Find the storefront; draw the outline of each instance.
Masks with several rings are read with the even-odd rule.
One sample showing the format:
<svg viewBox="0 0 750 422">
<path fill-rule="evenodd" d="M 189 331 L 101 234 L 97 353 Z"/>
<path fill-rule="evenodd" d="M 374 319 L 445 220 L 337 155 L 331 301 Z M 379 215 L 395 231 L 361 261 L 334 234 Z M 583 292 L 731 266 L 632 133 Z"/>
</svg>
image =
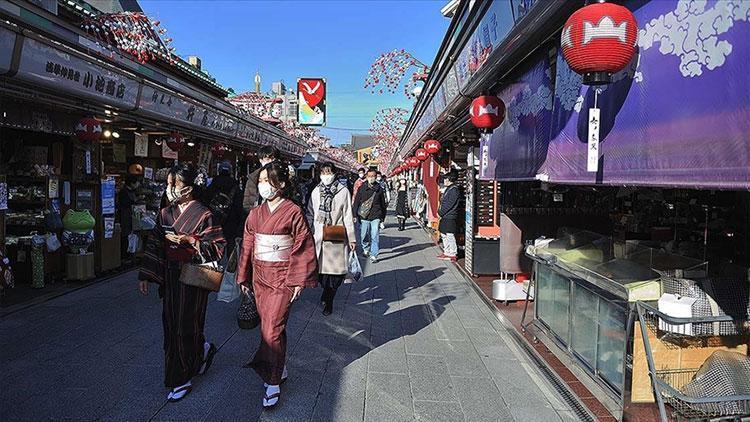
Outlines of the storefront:
<svg viewBox="0 0 750 422">
<path fill-rule="evenodd" d="M 5 308 L 40 296 L 68 289 L 107 274 L 129 268 L 141 247 L 144 233 L 154 225 L 166 183 L 166 170 L 178 160 L 192 162 L 212 173 L 220 160 L 233 161 L 240 177 L 254 161 L 253 152 L 263 145 L 275 145 L 290 162 L 300 158 L 305 150 L 303 144 L 272 125 L 242 113 L 224 100 L 225 92 L 219 86 L 166 65 L 142 64 L 94 42 L 75 26 L 30 4 L 3 3 L 0 12 L 4 20 L 0 26 L 0 175 L 0 241 L 4 246 L 3 282 L 0 297 Z"/>
<path fill-rule="evenodd" d="M 682 4 L 676 1 L 623 2 L 639 22 L 638 54 L 625 69 L 612 75 L 612 82 L 597 89 L 582 84 L 582 78 L 569 67 L 559 47 L 564 20 L 585 2 L 527 2 L 526 15 L 518 19 L 514 2 L 494 1 L 483 9 L 466 12 L 466 31 L 450 30 L 445 40 L 466 39 L 465 46 L 442 49 L 402 140 L 401 155 L 407 158 L 429 138 L 454 147 L 453 162 L 441 169 L 460 168 L 466 172 L 466 236 L 464 269 L 491 297 L 493 281 L 531 273 L 523 298 L 535 301 L 497 307 L 539 356 L 555 355 L 549 366 L 566 366 L 557 375 L 571 392 L 582 388 L 599 402 L 581 399 L 591 415 L 650 419 L 672 415 L 708 418 L 743 413 L 714 397 L 706 394 L 695 374 L 698 370 L 709 374 L 716 350 L 733 352 L 747 359 L 750 249 L 750 161 L 748 157 L 748 80 L 742 70 L 750 55 L 748 26 L 719 31 L 724 47 L 713 56 L 691 61 L 690 52 L 663 48 L 680 34 L 658 24 L 677 15 Z M 489 94 L 502 100 L 504 123 L 477 141 L 467 117 L 470 99 Z M 589 114 L 591 107 L 600 109 L 598 151 L 592 163 Z M 672 323 L 674 297 L 692 298 L 682 316 L 703 319 Z M 500 15 L 514 16 L 516 25 L 503 25 Z M 709 15 L 713 6 L 703 5 L 695 13 Z M 463 148 L 468 149 L 466 160 L 456 159 Z M 726 19 L 744 19 L 745 10 Z M 660 386 L 655 397 L 651 379 Z M 452 66 L 449 57 L 459 57 Z"/>
</svg>

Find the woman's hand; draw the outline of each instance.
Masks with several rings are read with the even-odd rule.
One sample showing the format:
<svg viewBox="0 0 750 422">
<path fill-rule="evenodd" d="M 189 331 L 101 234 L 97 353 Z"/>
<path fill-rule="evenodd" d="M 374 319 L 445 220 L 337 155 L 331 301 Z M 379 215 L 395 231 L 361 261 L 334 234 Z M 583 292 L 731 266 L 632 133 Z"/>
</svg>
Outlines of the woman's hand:
<svg viewBox="0 0 750 422">
<path fill-rule="evenodd" d="M 290 301 L 290 303 L 293 302 L 298 299 L 303 289 L 303 287 L 301 286 L 297 286 L 293 287 L 293 295 Z"/>
<path fill-rule="evenodd" d="M 249 296 L 251 292 L 251 290 L 249 286 L 247 284 L 243 283 L 241 284 L 240 285 L 240 289 L 242 293 Z"/>
<path fill-rule="evenodd" d="M 140 280 L 139 283 L 138 288 L 141 294 L 145 296 L 147 296 L 149 291 L 149 283 L 148 281 Z"/>
<path fill-rule="evenodd" d="M 355 242 L 350 242 L 349 247 L 350 245 L 350 250 L 354 251 L 355 250 L 356 250 L 357 243 Z"/>
<path fill-rule="evenodd" d="M 190 236 L 186 235 L 166 234 L 165 236 L 167 240 L 176 244 L 193 245 L 193 238 Z"/>
</svg>

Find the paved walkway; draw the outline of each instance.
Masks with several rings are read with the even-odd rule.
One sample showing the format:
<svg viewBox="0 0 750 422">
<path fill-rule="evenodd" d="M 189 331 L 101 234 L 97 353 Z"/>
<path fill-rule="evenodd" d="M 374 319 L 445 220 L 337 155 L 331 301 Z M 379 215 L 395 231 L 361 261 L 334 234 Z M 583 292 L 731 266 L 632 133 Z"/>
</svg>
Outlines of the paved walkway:
<svg viewBox="0 0 750 422">
<path fill-rule="evenodd" d="M 427 240 L 425 234 L 413 225 L 403 233 L 390 226 L 382 235 L 382 261 L 365 267 L 366 278 L 357 284 L 342 287 L 336 299 L 334 316 L 322 317 L 319 306 L 320 289 L 306 291 L 292 311 L 289 326 L 289 382 L 282 388 L 283 396 L 278 408 L 268 413 L 261 410 L 262 381 L 244 365 L 258 345 L 258 331 L 238 331 L 234 317 L 236 305 L 210 301 L 205 333 L 221 348 L 209 373 L 194 380 L 194 392 L 180 403 L 168 405 L 163 384 L 161 305 L 155 293 L 145 299 L 136 292 L 135 273 L 95 285 L 0 319 L 0 421 L 75 420 L 149 420 L 378 421 L 539 421 L 576 420 L 571 412 L 512 341 L 508 333 L 454 267 L 434 259 L 438 252 Z"/>
</svg>

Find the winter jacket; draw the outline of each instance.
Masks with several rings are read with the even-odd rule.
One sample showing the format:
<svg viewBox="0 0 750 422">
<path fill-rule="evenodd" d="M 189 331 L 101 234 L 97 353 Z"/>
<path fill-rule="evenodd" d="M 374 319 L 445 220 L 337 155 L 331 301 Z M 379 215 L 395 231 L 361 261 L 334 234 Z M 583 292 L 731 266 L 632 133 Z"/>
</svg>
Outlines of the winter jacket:
<svg viewBox="0 0 750 422">
<path fill-rule="evenodd" d="M 375 196 L 370 211 L 364 219 L 370 221 L 378 219 L 382 222 L 385 220 L 387 208 L 384 191 L 381 185 L 377 182 L 371 185 L 365 181 L 357 191 L 353 206 L 354 217 L 359 217 L 359 210 L 361 205 L 371 197 Z"/>
</svg>

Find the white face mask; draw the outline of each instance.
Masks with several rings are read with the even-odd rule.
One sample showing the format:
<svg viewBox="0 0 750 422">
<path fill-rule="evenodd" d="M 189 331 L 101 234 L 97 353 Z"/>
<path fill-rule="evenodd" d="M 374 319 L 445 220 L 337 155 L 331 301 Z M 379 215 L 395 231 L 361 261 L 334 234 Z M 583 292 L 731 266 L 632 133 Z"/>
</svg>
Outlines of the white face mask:
<svg viewBox="0 0 750 422">
<path fill-rule="evenodd" d="M 277 191 L 273 187 L 271 184 L 266 182 L 267 183 L 259 183 L 258 186 L 258 191 L 261 197 L 266 200 L 270 200 L 274 198 L 276 195 Z"/>
<path fill-rule="evenodd" d="M 321 182 L 326 185 L 329 185 L 333 183 L 334 179 L 334 175 L 330 174 L 325 174 L 320 176 Z"/>
<path fill-rule="evenodd" d="M 168 186 L 166 192 L 167 199 L 171 203 L 176 203 L 180 201 L 192 191 L 192 188 L 188 186 L 184 187 L 178 192 L 174 186 Z"/>
<path fill-rule="evenodd" d="M 368 177 L 367 179 L 368 183 L 372 185 L 373 184 L 375 183 L 376 179 L 371 177 Z"/>
<path fill-rule="evenodd" d="M 365 173 L 359 173 L 359 177 L 360 179 L 364 179 L 365 177 Z"/>
</svg>

